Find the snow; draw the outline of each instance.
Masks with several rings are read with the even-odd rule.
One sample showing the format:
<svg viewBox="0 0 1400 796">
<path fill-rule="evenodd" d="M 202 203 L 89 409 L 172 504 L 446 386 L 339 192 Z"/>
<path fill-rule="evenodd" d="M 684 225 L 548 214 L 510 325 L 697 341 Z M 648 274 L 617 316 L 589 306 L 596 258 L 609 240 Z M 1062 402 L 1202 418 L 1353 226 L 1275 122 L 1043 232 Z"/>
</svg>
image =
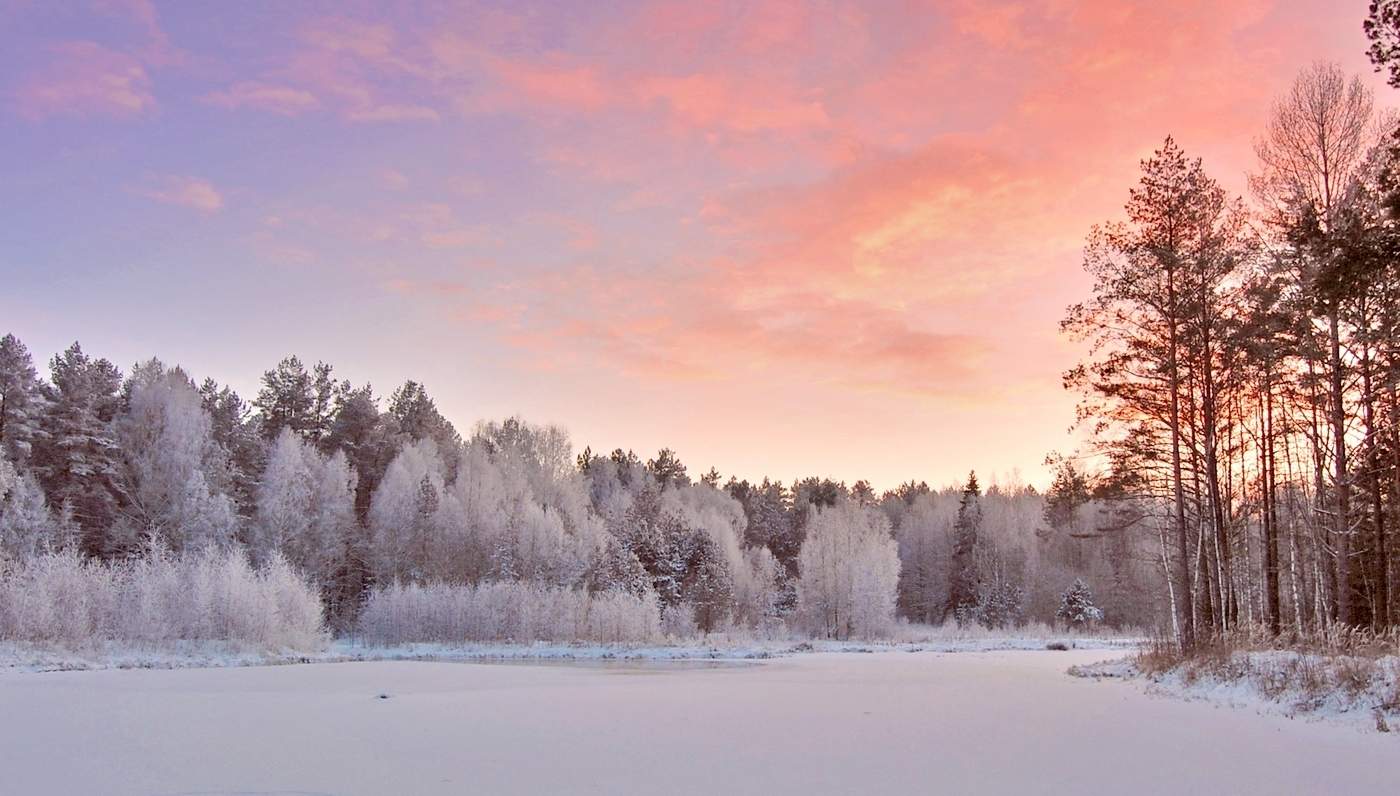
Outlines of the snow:
<svg viewBox="0 0 1400 796">
<path fill-rule="evenodd" d="M 816 652 L 983 652 L 1001 650 L 1045 650 L 1048 644 L 1062 644 L 1073 649 L 1120 650 L 1135 648 L 1140 640 L 1114 637 L 985 636 L 973 635 L 905 642 L 813 641 L 734 641 L 716 637 L 713 643 L 697 642 L 650 645 L 535 642 L 530 644 L 491 643 L 374 645 L 348 639 L 336 640 L 323 650 L 309 653 L 299 651 L 267 652 L 228 642 L 163 642 L 146 646 L 114 643 L 93 643 L 77 649 L 0 641 L 0 672 L 7 669 L 32 672 L 143 668 L 168 669 L 401 660 L 419 661 L 640 660 L 744 660 L 767 659 Z"/>
<path fill-rule="evenodd" d="M 926 792 L 966 793 L 1400 792 L 1400 759 L 1392 736 L 1148 695 L 1132 681 L 1066 677 L 1066 667 L 1102 660 L 1103 650 L 942 653 L 899 649 L 859 654 L 816 652 L 733 665 L 600 661 L 582 665 L 484 665 L 442 662 L 388 661 L 207 669 L 0 673 L 0 793 L 305 792 L 330 793 L 805 793 Z"/>
<path fill-rule="evenodd" d="M 1144 678 L 1149 693 L 1290 718 L 1339 724 L 1369 732 L 1394 732 L 1400 729 L 1400 658 L 1389 656 L 1366 662 L 1366 681 L 1350 688 L 1340 682 L 1348 659 L 1285 650 L 1234 652 L 1227 666 L 1180 667 L 1159 675 L 1145 676 L 1125 662 L 1092 665 L 1074 673 L 1082 676 Z M 1315 674 L 1311 684 L 1299 673 L 1306 668 Z"/>
</svg>

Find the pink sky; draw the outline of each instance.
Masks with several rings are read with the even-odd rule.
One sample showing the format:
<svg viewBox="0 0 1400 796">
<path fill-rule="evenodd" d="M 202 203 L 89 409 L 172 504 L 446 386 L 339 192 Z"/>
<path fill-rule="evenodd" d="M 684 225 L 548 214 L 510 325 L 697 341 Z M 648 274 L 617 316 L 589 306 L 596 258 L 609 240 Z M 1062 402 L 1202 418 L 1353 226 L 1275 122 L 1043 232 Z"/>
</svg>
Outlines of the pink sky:
<svg viewBox="0 0 1400 796">
<path fill-rule="evenodd" d="M 1064 308 L 1087 290 L 1078 257 L 1090 225 L 1117 216 L 1141 159 L 1170 134 L 1232 190 L 1240 191 L 1271 101 L 1309 61 L 1335 60 L 1390 95 L 1364 59 L 1363 1 L 1000 2 L 496 3 L 157 3 L 135 0 L 64 4 L 0 0 L 0 210 L 8 219 L 0 239 L 0 324 L 45 358 L 75 339 L 124 366 L 153 354 L 255 393 L 257 375 L 288 352 L 335 363 L 341 376 L 388 391 L 407 377 L 422 380 L 458 427 L 512 413 L 569 427 L 578 447 L 675 448 L 692 469 L 784 479 L 816 473 L 888 487 L 911 478 L 946 484 L 970 469 L 1043 483 L 1046 452 L 1072 449 L 1073 398 L 1059 384 L 1078 352 L 1056 334 Z"/>
</svg>

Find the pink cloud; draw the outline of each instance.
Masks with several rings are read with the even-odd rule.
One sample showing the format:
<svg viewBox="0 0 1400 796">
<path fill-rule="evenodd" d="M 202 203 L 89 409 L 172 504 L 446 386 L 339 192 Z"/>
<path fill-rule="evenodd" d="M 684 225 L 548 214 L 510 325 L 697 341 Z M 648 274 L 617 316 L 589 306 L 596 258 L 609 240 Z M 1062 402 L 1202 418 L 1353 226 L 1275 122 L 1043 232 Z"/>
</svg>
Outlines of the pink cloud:
<svg viewBox="0 0 1400 796">
<path fill-rule="evenodd" d="M 290 86 L 256 81 L 240 81 L 223 90 L 208 94 L 203 98 L 208 103 L 229 109 L 242 108 L 252 108 L 292 116 L 317 108 L 320 103 L 310 91 Z"/>
<path fill-rule="evenodd" d="M 190 208 L 206 214 L 211 214 L 220 210 L 224 206 L 223 198 L 216 188 L 208 181 L 197 177 L 177 175 L 163 175 L 149 178 L 145 183 L 133 189 L 135 194 L 163 203 Z"/>
<path fill-rule="evenodd" d="M 429 106 L 410 104 L 377 104 L 364 107 L 350 108 L 345 114 L 348 120 L 360 122 L 387 122 L 436 121 L 440 119 L 439 113 Z"/>
<path fill-rule="evenodd" d="M 506 92 L 535 104 L 584 112 L 596 111 L 614 99 L 615 88 L 605 84 L 597 69 L 590 67 L 561 67 L 495 58 L 491 63 Z"/>
<path fill-rule="evenodd" d="M 790 130 L 809 131 L 827 126 L 830 121 L 820 101 L 814 98 L 795 96 L 779 87 L 759 81 L 736 81 L 713 75 L 694 74 L 684 77 L 661 76 L 649 78 L 641 83 L 639 94 L 644 101 L 662 101 L 680 122 L 702 129 L 721 128 L 743 133 L 751 133 L 764 130 Z"/>
<path fill-rule="evenodd" d="M 150 80 L 145 68 L 136 58 L 90 41 L 73 41 L 54 46 L 52 59 L 48 66 L 25 80 L 14 94 L 15 105 L 20 114 L 33 120 L 55 115 L 106 115 L 127 117 L 139 115 L 155 108 L 157 102 L 150 91 Z"/>
</svg>

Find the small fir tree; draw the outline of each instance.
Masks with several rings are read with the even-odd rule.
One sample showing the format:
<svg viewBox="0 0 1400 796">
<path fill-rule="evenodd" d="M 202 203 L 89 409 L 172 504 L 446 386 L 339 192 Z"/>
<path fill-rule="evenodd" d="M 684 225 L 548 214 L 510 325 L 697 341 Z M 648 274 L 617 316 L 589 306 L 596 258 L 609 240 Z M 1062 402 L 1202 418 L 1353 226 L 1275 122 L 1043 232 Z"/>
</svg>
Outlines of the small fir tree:
<svg viewBox="0 0 1400 796">
<path fill-rule="evenodd" d="M 1095 605 L 1091 590 L 1082 578 L 1077 578 L 1062 595 L 1061 604 L 1056 615 L 1074 627 L 1085 627 L 1101 621 L 1103 617 L 1103 611 Z"/>
</svg>

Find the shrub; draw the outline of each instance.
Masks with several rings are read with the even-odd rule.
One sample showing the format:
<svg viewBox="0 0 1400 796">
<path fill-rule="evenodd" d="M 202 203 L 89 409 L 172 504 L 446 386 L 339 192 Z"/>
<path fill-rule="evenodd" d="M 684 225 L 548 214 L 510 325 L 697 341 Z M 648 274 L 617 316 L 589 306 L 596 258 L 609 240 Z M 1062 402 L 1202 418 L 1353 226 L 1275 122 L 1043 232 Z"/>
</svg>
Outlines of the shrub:
<svg viewBox="0 0 1400 796">
<path fill-rule="evenodd" d="M 175 641 L 223 641 L 265 650 L 313 651 L 326 644 L 321 605 L 317 591 L 279 557 L 254 570 L 240 552 L 209 550 L 176 556 L 156 550 L 139 559 L 106 563 L 85 559 L 72 552 L 44 554 L 11 562 L 0 572 L 0 640 L 73 647 L 105 642 L 155 645 Z"/>
<path fill-rule="evenodd" d="M 375 644 L 494 642 L 536 642 L 652 643 L 662 640 L 661 613 L 654 592 L 638 596 L 616 590 L 592 594 L 583 590 L 521 582 L 498 582 L 469 585 L 439 583 L 403 584 L 396 582 L 370 591 L 358 621 L 361 639 Z"/>
</svg>

